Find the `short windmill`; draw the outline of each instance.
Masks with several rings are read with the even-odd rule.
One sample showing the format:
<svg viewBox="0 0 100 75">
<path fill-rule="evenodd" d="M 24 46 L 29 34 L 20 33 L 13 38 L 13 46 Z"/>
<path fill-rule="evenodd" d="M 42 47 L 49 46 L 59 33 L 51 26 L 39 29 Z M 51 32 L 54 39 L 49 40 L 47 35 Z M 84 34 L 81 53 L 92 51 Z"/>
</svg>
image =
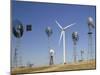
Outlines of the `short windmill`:
<svg viewBox="0 0 100 75">
<path fill-rule="evenodd" d="M 54 50 L 52 49 L 50 49 L 50 60 L 49 64 L 52 65 L 54 64 Z"/>
<path fill-rule="evenodd" d="M 61 30 L 61 33 L 59 41 L 60 42 L 63 36 L 63 64 L 67 63 L 66 62 L 66 57 L 65 59 L 66 55 L 66 53 L 65 55 L 66 51 L 65 53 L 66 49 L 65 36 L 65 31 L 72 26 L 76 24 L 74 23 L 73 23 L 69 25 L 65 26 L 67 27 L 62 27 L 57 20 L 55 21 L 58 26 Z"/>
<path fill-rule="evenodd" d="M 81 52 L 81 61 L 85 60 L 84 59 L 83 57 L 84 53 L 84 50 L 79 51 Z"/>
<path fill-rule="evenodd" d="M 78 61 L 77 60 L 77 54 L 76 49 L 77 51 L 77 45 L 76 47 L 77 43 L 78 39 L 79 41 L 79 37 L 78 32 L 73 32 L 72 35 L 73 43 L 74 47 L 73 45 L 73 50 L 74 62 Z"/>
</svg>

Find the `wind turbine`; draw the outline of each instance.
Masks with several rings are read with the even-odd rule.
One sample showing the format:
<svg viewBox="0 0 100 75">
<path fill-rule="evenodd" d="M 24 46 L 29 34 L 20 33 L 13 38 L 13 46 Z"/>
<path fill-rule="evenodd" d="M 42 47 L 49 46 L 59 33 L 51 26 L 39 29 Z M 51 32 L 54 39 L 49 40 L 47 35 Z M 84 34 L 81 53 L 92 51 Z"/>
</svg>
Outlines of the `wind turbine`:
<svg viewBox="0 0 100 75">
<path fill-rule="evenodd" d="M 65 56 L 66 58 L 65 50 L 66 52 L 66 48 L 65 45 L 66 47 L 65 40 L 65 30 L 74 25 L 76 24 L 74 23 L 73 23 L 69 25 L 65 26 L 67 27 L 62 27 L 57 20 L 55 21 L 58 26 L 61 30 L 61 36 L 60 34 L 59 44 L 63 36 L 63 64 L 67 63 L 66 62 L 65 58 L 66 60 Z"/>
</svg>

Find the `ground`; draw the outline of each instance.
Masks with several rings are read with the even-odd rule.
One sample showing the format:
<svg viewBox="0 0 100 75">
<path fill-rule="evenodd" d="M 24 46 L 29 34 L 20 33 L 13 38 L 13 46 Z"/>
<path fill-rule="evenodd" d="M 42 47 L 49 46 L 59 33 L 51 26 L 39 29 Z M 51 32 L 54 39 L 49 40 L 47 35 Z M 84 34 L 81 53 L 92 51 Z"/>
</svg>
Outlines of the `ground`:
<svg viewBox="0 0 100 75">
<path fill-rule="evenodd" d="M 80 70 L 91 70 L 96 69 L 96 64 L 95 60 L 91 60 L 93 61 L 85 61 L 74 63 L 67 64 L 66 62 L 66 64 L 62 64 L 49 66 L 38 67 L 34 67 L 28 68 L 30 67 L 20 68 L 12 69 L 11 73 L 12 75 L 21 74 L 26 74 L 31 73 L 29 74 L 33 73 L 37 73 L 50 72 L 54 72 L 63 71 L 67 71 Z"/>
</svg>

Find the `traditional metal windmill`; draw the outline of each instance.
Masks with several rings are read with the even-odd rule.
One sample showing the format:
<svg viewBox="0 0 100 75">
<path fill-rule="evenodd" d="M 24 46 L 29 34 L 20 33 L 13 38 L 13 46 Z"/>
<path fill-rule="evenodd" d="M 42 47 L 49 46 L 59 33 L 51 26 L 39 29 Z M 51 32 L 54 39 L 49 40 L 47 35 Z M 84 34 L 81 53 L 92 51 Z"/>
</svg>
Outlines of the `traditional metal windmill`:
<svg viewBox="0 0 100 75">
<path fill-rule="evenodd" d="M 50 59 L 49 65 L 52 65 L 53 63 L 53 56 L 51 54 L 53 54 L 52 51 L 53 51 L 50 47 L 50 38 L 53 32 L 51 28 L 51 27 L 48 26 L 45 30 L 46 33 L 48 37 L 48 49 L 50 53 Z"/>
<path fill-rule="evenodd" d="M 50 60 L 49 65 L 53 65 L 54 63 L 54 50 L 52 49 L 50 49 Z"/>
<path fill-rule="evenodd" d="M 84 50 L 79 51 L 81 52 L 81 61 L 85 60 L 84 59 L 83 57 L 84 53 Z"/>
<path fill-rule="evenodd" d="M 12 30 L 13 34 L 16 39 L 16 45 L 14 55 L 14 61 L 13 59 L 14 63 L 14 66 L 15 68 L 18 67 L 18 59 L 19 61 L 18 56 L 18 52 L 20 44 L 20 40 L 23 35 L 24 29 L 22 23 L 18 20 L 14 20 L 12 23 Z"/>
<path fill-rule="evenodd" d="M 77 43 L 78 39 L 79 41 L 79 37 L 78 32 L 74 32 L 72 33 L 73 45 L 73 50 L 74 62 L 78 61 L 77 60 L 77 54 L 76 49 L 77 51 L 77 45 L 76 47 Z"/>
<path fill-rule="evenodd" d="M 92 29 L 94 29 L 95 25 L 94 24 L 93 18 L 92 17 L 88 17 L 88 30 L 89 28 L 88 35 L 88 56 L 87 57 L 89 61 L 89 59 L 92 60 L 93 58 L 93 48 L 92 35 L 93 34 Z"/>
</svg>

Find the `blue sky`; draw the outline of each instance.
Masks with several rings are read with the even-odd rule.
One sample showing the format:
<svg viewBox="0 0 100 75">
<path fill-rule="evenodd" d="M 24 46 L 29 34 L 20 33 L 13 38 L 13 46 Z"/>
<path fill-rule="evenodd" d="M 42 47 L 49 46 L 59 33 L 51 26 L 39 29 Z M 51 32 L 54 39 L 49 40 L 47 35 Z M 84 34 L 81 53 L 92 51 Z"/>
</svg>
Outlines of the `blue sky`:
<svg viewBox="0 0 100 75">
<path fill-rule="evenodd" d="M 32 31 L 30 32 L 25 31 L 25 29 L 24 28 L 24 33 L 22 38 L 20 40 L 19 56 L 21 55 L 23 64 L 27 64 L 29 62 L 33 63 L 37 66 L 44 65 L 48 65 L 49 61 L 49 55 L 48 44 L 48 40 L 47 36 L 45 32 L 45 28 L 49 26 L 52 28 L 53 32 L 52 36 L 50 38 L 50 46 L 55 50 L 55 54 L 54 59 L 55 64 L 59 64 L 63 63 L 63 49 L 62 40 L 60 46 L 59 44 L 60 30 L 55 21 L 56 20 L 64 27 L 70 24 L 75 22 L 77 24 L 66 30 L 66 61 L 68 62 L 72 62 L 73 60 L 73 45 L 72 36 L 72 32 L 77 31 L 79 35 L 79 40 L 77 44 L 77 48 L 78 60 L 80 59 L 80 50 L 84 49 L 85 53 L 84 54 L 84 59 L 86 59 L 88 46 L 88 30 L 87 19 L 89 16 L 93 17 L 95 23 L 96 21 L 96 15 L 95 17 L 96 11 L 94 10 L 96 10 L 95 6 L 84 6 L 80 5 L 62 4 L 53 4 L 47 3 L 29 2 L 24 2 L 18 1 L 20 2 L 13 1 L 12 4 L 12 20 L 17 19 L 18 19 L 23 23 L 24 27 L 28 24 L 32 24 Z M 13 58 L 14 48 L 17 46 L 16 41 L 19 41 L 12 35 L 12 55 Z M 93 50 L 95 53 L 95 28 L 93 31 Z"/>
</svg>

